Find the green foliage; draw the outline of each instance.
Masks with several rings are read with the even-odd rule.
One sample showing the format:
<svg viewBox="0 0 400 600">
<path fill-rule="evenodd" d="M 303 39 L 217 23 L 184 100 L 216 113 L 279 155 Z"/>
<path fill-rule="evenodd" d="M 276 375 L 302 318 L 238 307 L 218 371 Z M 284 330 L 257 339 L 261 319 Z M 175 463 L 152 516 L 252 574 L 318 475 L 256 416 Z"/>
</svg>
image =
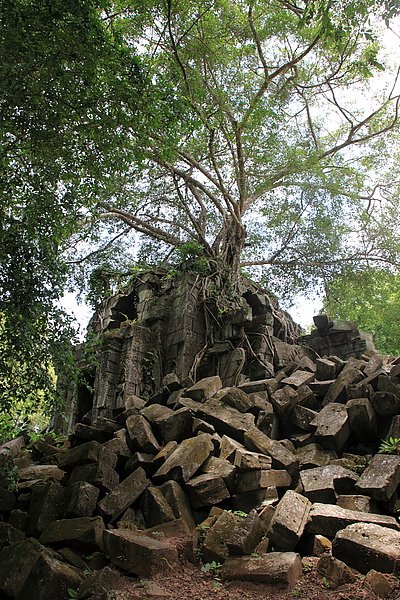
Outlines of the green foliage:
<svg viewBox="0 0 400 600">
<path fill-rule="evenodd" d="M 222 564 L 218 562 L 214 561 L 211 561 L 211 562 L 203 564 L 201 567 L 201 571 L 207 573 L 214 573 L 219 570 L 222 566 Z"/>
<path fill-rule="evenodd" d="M 355 271 L 351 269 L 344 269 L 329 282 L 329 291 L 324 303 L 324 309 L 332 319 L 353 320 L 358 324 L 359 328 L 372 334 L 377 348 L 381 353 L 396 355 L 400 353 L 400 275 L 383 270 L 370 268 L 364 271 Z"/>
<path fill-rule="evenodd" d="M 379 453 L 392 454 L 400 454 L 400 438 L 392 437 L 390 437 L 386 440 L 382 440 L 378 450 Z"/>
</svg>

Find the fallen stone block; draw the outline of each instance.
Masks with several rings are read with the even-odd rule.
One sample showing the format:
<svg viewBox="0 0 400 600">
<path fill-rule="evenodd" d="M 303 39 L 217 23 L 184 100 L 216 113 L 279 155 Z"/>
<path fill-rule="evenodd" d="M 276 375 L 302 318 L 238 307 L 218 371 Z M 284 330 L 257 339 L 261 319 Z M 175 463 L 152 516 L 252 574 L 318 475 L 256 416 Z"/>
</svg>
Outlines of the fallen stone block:
<svg viewBox="0 0 400 600">
<path fill-rule="evenodd" d="M 99 494 L 99 488 L 87 482 L 78 482 L 64 488 L 64 512 L 66 517 L 92 517 L 95 510 Z"/>
<path fill-rule="evenodd" d="M 64 471 L 55 465 L 34 465 L 21 469 L 19 473 L 20 480 L 50 480 L 61 481 L 65 475 L 65 471 Z"/>
<path fill-rule="evenodd" d="M 227 580 L 234 580 L 285 585 L 291 587 L 295 585 L 302 575 L 302 563 L 299 555 L 292 552 L 275 552 L 260 555 L 262 556 L 256 558 L 251 557 L 233 558 L 227 559 L 219 571 L 221 578 Z"/>
<path fill-rule="evenodd" d="M 41 554 L 48 552 L 38 541 L 32 538 L 28 538 L 0 550 L 0 595 L 6 598 L 17 598 L 19 595 L 30 572 Z"/>
<path fill-rule="evenodd" d="M 199 526 L 198 530 L 205 534 L 200 548 L 203 562 L 205 563 L 214 561 L 222 563 L 229 556 L 229 551 L 227 547 L 226 542 L 234 528 L 238 524 L 240 517 L 233 514 L 231 512 L 223 511 L 216 519 L 214 523 L 207 528 L 201 525 Z"/>
<path fill-rule="evenodd" d="M 246 432 L 250 427 L 254 426 L 254 415 L 247 413 L 241 413 L 235 409 L 225 405 L 213 398 L 202 404 L 186 397 L 180 399 L 180 404 L 193 411 L 197 417 L 201 418 L 215 427 L 216 432 L 222 435 L 226 435 L 242 443 Z"/>
<path fill-rule="evenodd" d="M 162 466 L 165 462 L 168 457 L 175 451 L 178 446 L 177 441 L 170 441 L 155 455 L 152 461 L 153 465 L 156 470 Z"/>
<path fill-rule="evenodd" d="M 191 505 L 196 509 L 207 506 L 211 506 L 229 498 L 230 497 L 230 493 L 225 484 L 224 480 L 218 474 L 206 473 L 189 480 L 186 484 L 186 488 L 189 494 Z"/>
<path fill-rule="evenodd" d="M 271 468 L 272 462 L 271 457 L 260 453 L 252 452 L 244 450 L 239 448 L 235 452 L 234 456 L 233 463 L 237 470 L 238 471 L 263 470 L 267 470 Z"/>
<path fill-rule="evenodd" d="M 238 386 L 243 391 L 248 394 L 267 391 L 270 395 L 277 389 L 278 385 L 277 381 L 273 378 L 268 378 L 268 379 L 252 381 L 243 383 Z"/>
<path fill-rule="evenodd" d="M 271 399 L 271 403 L 273 406 L 280 419 L 285 419 L 291 412 L 294 408 L 298 402 L 298 395 L 296 391 L 289 385 L 285 385 L 284 387 L 277 390 L 272 394 Z"/>
<path fill-rule="evenodd" d="M 261 470 L 238 473 L 236 477 L 235 492 L 239 494 L 262 488 L 276 487 L 278 488 L 290 486 L 292 480 L 290 474 L 284 470 L 268 469 L 270 470 Z"/>
<path fill-rule="evenodd" d="M 272 465 L 274 468 L 287 470 L 292 477 L 294 477 L 298 474 L 299 466 L 299 462 L 296 456 L 285 448 L 280 442 L 271 439 L 260 431 L 255 427 L 251 427 L 246 432 L 244 437 L 246 449 L 268 455 L 272 458 Z"/>
<path fill-rule="evenodd" d="M 389 598 L 394 592 L 397 585 L 397 580 L 393 578 L 390 580 L 387 575 L 385 575 L 373 569 L 371 569 L 366 575 L 363 582 L 363 587 L 370 592 L 374 594 L 379 598 Z"/>
<path fill-rule="evenodd" d="M 79 443 L 82 441 L 96 441 L 102 444 L 103 443 L 109 440 L 113 433 L 110 433 L 93 426 L 81 423 L 77 423 L 74 428 L 71 439 L 74 444 Z"/>
<path fill-rule="evenodd" d="M 353 384 L 360 382 L 363 378 L 363 373 L 358 368 L 352 367 L 349 363 L 341 372 L 329 388 L 323 400 L 323 407 L 331 403 L 339 403 L 346 400 L 346 395 L 345 391 L 347 386 Z"/>
<path fill-rule="evenodd" d="M 36 483 L 32 488 L 32 492 L 29 505 L 27 526 L 26 531 L 29 536 L 33 535 L 36 536 L 49 526 L 52 522 L 58 519 L 62 516 L 63 504 L 63 489 L 60 483 L 53 481 L 43 482 Z"/>
<path fill-rule="evenodd" d="M 104 530 L 104 548 L 112 563 L 124 570 L 139 576 L 146 577 L 150 577 L 157 573 L 164 572 L 176 568 L 178 560 L 177 551 L 166 542 L 157 540 L 152 537 L 138 534 L 132 531 L 131 530 Z"/>
<path fill-rule="evenodd" d="M 160 445 L 155 437 L 148 421 L 142 415 L 131 415 L 126 422 L 126 427 L 128 435 L 129 444 L 132 450 L 136 450 L 151 454 L 156 454 L 160 449 Z"/>
<path fill-rule="evenodd" d="M 101 462 L 111 468 L 115 468 L 117 461 L 117 456 L 112 452 L 103 447 L 100 443 L 93 441 L 87 443 L 65 451 L 57 455 L 57 461 L 60 468 L 70 469 L 77 465 L 79 465 L 96 462 Z"/>
<path fill-rule="evenodd" d="M 306 445 L 298 448 L 295 455 L 298 457 L 300 465 L 300 470 L 326 466 L 330 464 L 333 459 L 337 458 L 337 454 L 333 451 L 325 449 L 315 443 L 310 443 Z"/>
<path fill-rule="evenodd" d="M 10 491 L 6 489 L 0 487 L 0 512 L 9 512 L 13 510 L 16 503 L 16 498 L 14 494 Z"/>
<path fill-rule="evenodd" d="M 43 544 L 57 547 L 70 546 L 94 551 L 103 549 L 102 542 L 102 536 L 104 529 L 104 524 L 101 516 L 91 518 L 85 517 L 70 519 L 64 519 L 53 522 L 40 536 L 39 541 Z"/>
<path fill-rule="evenodd" d="M 102 462 L 78 465 L 73 469 L 68 483 L 72 484 L 78 482 L 87 482 L 106 491 L 110 491 L 116 487 L 119 483 L 119 477 L 116 471 L 107 464 Z"/>
<path fill-rule="evenodd" d="M 219 455 L 220 458 L 225 459 L 229 461 L 233 464 L 236 451 L 237 450 L 245 451 L 244 446 L 240 443 L 233 439 L 223 434 L 221 441 Z"/>
<path fill-rule="evenodd" d="M 127 582 L 125 578 L 120 575 L 117 571 L 107 566 L 86 576 L 84 581 L 79 588 L 78 596 L 79 600 L 85 600 L 94 597 L 96 598 L 104 594 L 104 590 L 111 591 L 117 591 L 126 589 Z"/>
<path fill-rule="evenodd" d="M 21 541 L 25 538 L 25 534 L 19 530 L 14 527 L 9 523 L 0 522 L 0 549 L 5 546 L 9 546 Z"/>
<path fill-rule="evenodd" d="M 400 395 L 394 393 L 389 391 L 377 391 L 372 394 L 371 398 L 371 402 L 377 414 L 383 417 L 389 417 L 394 416 L 400 413 Z"/>
<path fill-rule="evenodd" d="M 221 380 L 219 376 L 212 376 L 203 379 L 198 382 L 186 390 L 185 394 L 190 398 L 198 402 L 204 402 L 209 399 L 213 396 L 222 388 L 222 384 Z"/>
<path fill-rule="evenodd" d="M 176 519 L 180 519 L 185 523 L 189 530 L 193 530 L 195 527 L 195 522 L 189 505 L 185 493 L 179 483 L 173 480 L 170 480 L 160 486 L 162 492 L 173 512 Z"/>
<path fill-rule="evenodd" d="M 332 361 L 328 359 L 322 358 L 316 358 L 316 372 L 315 376 L 317 380 L 321 381 L 328 380 L 334 380 L 337 374 L 337 365 Z"/>
<path fill-rule="evenodd" d="M 170 441 L 180 442 L 191 436 L 193 418 L 189 409 L 183 408 L 174 411 L 167 407 L 157 404 L 153 404 L 144 408 L 141 413 L 150 423 L 157 437 L 164 444 Z"/>
<path fill-rule="evenodd" d="M 311 502 L 301 495 L 292 490 L 288 490 L 278 504 L 273 515 L 268 533 L 268 537 L 272 545 L 280 550 L 290 551 L 293 550 L 303 533 L 307 521 L 311 506 Z"/>
<path fill-rule="evenodd" d="M 345 447 L 351 433 L 348 416 L 345 405 L 331 402 L 325 406 L 310 425 L 318 425 L 315 434 L 318 443 L 325 448 L 337 452 L 341 452 Z"/>
<path fill-rule="evenodd" d="M 315 431 L 315 427 L 309 425 L 313 422 L 317 415 L 317 412 L 306 407 L 301 405 L 296 405 L 293 410 L 289 417 L 292 424 L 296 427 L 304 431 L 308 432 Z"/>
<path fill-rule="evenodd" d="M 263 535 L 263 531 L 260 518 L 255 510 L 253 510 L 246 516 L 241 518 L 228 536 L 225 541 L 228 550 L 231 555 L 239 555 L 250 554 L 256 547 L 259 543 Z"/>
<path fill-rule="evenodd" d="M 201 468 L 201 472 L 205 474 L 211 474 L 216 475 L 222 478 L 228 490 L 232 493 L 234 489 L 235 479 L 237 469 L 232 463 L 227 460 L 212 456 L 211 456 Z"/>
<path fill-rule="evenodd" d="M 318 467 L 301 471 L 300 476 L 300 480 L 304 490 L 304 494 L 310 501 L 314 502 L 329 503 L 334 504 L 336 501 L 336 494 L 354 493 L 355 489 L 355 485 L 358 480 L 358 476 L 352 471 L 337 465 L 326 465 L 328 466 Z"/>
<path fill-rule="evenodd" d="M 357 489 L 363 494 L 368 495 L 378 501 L 387 501 L 390 499 L 400 482 L 400 456 L 396 455 L 380 454 L 376 454 L 360 477 L 357 483 Z"/>
<path fill-rule="evenodd" d="M 301 370 L 296 370 L 288 377 L 284 378 L 281 382 L 282 385 L 287 385 L 292 387 L 296 389 L 300 388 L 300 387 L 309 383 L 314 380 L 315 376 L 313 372 Z"/>
<path fill-rule="evenodd" d="M 320 575 L 326 577 L 328 580 L 331 588 L 335 589 L 343 585 L 355 582 L 358 578 L 345 563 L 329 554 L 324 554 L 318 561 L 317 566 L 317 570 Z"/>
<path fill-rule="evenodd" d="M 349 510 L 330 504 L 314 503 L 309 514 L 309 519 L 305 530 L 310 533 L 316 533 L 333 537 L 339 531 L 354 523 L 358 523 L 375 524 L 388 529 L 399 530 L 399 526 L 395 518 L 388 516 Z"/>
<path fill-rule="evenodd" d="M 354 523 L 345 528 L 338 531 L 333 542 L 332 549 L 333 556 L 341 560 L 350 566 L 365 574 L 372 569 L 385 573 L 399 572 L 400 558 L 400 532 L 377 524 L 367 523 Z"/>
<path fill-rule="evenodd" d="M 379 514 L 380 511 L 375 501 L 368 496 L 362 495 L 337 495 L 337 505 L 341 507 L 346 509 L 364 512 Z"/>
<path fill-rule="evenodd" d="M 18 600 L 45 600 L 62 598 L 66 598 L 68 593 L 68 589 L 78 589 L 82 581 L 82 572 L 75 568 L 60 561 L 46 553 L 41 553 L 32 568 L 18 596 Z"/>
<path fill-rule="evenodd" d="M 140 505 L 146 522 L 147 528 L 152 527 L 167 522 L 175 520 L 175 516 L 170 505 L 159 488 L 149 485 L 142 495 Z"/>
<path fill-rule="evenodd" d="M 251 395 L 246 393 L 241 389 L 237 387 L 228 387 L 220 390 L 214 399 L 217 399 L 221 402 L 239 411 L 239 412 L 244 413 L 252 409 L 254 405 L 254 399 Z"/>
<path fill-rule="evenodd" d="M 212 439 L 210 434 L 200 434 L 194 438 L 190 438 L 181 442 L 173 453 L 169 456 L 161 467 L 157 471 L 154 475 L 153 481 L 162 483 L 170 479 L 182 481 L 186 483 L 211 455 L 214 449 Z"/>
<path fill-rule="evenodd" d="M 351 428 L 356 434 L 358 438 L 362 441 L 370 442 L 376 438 L 378 434 L 378 425 L 377 416 L 372 404 L 367 398 L 350 399 L 346 404 L 346 408 L 349 418 L 349 423 Z"/>
<path fill-rule="evenodd" d="M 116 519 L 125 510 L 134 502 L 135 502 L 150 484 L 145 472 L 140 466 L 139 468 L 126 478 L 100 501 L 98 505 L 100 512 L 112 521 Z"/>
</svg>

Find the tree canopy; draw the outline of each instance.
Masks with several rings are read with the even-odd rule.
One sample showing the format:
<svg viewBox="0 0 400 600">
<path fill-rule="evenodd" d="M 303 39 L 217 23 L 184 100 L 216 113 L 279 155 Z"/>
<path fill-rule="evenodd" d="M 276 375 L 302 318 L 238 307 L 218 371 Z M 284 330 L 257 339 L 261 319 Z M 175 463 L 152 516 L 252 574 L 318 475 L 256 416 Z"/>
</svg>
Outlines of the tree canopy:
<svg viewBox="0 0 400 600">
<path fill-rule="evenodd" d="M 314 285 L 351 266 L 399 267 L 398 183 L 393 175 L 399 111 L 398 69 L 389 70 L 379 49 L 380 28 L 398 12 L 396 0 L 291 1 L 283 0 L 136 0 L 76 0 L 66 3 L 59 0 L 4 0 L 0 9 L 0 79 L 3 92 L 0 102 L 0 384 L 2 407 L 40 387 L 50 392 L 53 386 L 48 366 L 67 336 L 65 319 L 55 307 L 71 268 L 91 270 L 105 281 L 122 262 L 170 260 L 192 255 L 200 259 L 203 270 L 227 270 L 234 281 L 240 267 L 263 266 L 269 285 L 280 291 Z M 16 370 L 23 374 L 20 386 L 8 386 Z M 381 72 L 382 85 L 376 92 L 369 83 Z"/>
</svg>

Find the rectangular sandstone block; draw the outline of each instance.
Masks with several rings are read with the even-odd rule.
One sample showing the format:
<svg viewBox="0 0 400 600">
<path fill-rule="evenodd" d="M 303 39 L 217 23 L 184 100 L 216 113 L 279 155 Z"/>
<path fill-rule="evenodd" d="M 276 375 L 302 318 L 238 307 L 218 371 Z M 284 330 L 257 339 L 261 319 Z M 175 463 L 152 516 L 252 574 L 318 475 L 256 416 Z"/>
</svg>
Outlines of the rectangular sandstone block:
<svg viewBox="0 0 400 600">
<path fill-rule="evenodd" d="M 379 525 L 392 529 L 399 530 L 399 525 L 394 517 L 361 512 L 342 508 L 336 505 L 315 503 L 310 510 L 309 520 L 306 527 L 307 532 L 321 534 L 327 536 L 334 536 L 340 530 L 351 524 L 358 523 L 366 523 Z"/>
<path fill-rule="evenodd" d="M 293 550 L 303 533 L 306 525 L 311 506 L 311 502 L 308 499 L 292 490 L 288 490 L 278 504 L 273 515 L 268 533 L 268 538 L 272 544 L 281 550 L 289 551 Z"/>
</svg>

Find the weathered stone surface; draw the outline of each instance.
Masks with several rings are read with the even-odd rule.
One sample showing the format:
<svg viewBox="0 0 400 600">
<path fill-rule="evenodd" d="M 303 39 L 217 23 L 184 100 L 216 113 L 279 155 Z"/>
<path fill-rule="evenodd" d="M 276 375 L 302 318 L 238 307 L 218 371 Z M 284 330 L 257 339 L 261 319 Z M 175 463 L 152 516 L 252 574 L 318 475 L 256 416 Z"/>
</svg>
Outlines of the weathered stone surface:
<svg viewBox="0 0 400 600">
<path fill-rule="evenodd" d="M 233 463 L 236 451 L 236 450 L 245 451 L 243 445 L 229 437 L 225 435 L 222 435 L 219 454 L 219 458 L 225 459 Z"/>
<path fill-rule="evenodd" d="M 127 581 L 115 570 L 107 566 L 99 570 L 89 574 L 79 588 L 79 592 L 78 596 L 79 600 L 85 600 L 89 598 L 100 596 L 104 594 L 104 590 L 110 591 L 123 590 L 126 588 Z"/>
<path fill-rule="evenodd" d="M 351 495 L 337 495 L 337 505 L 341 507 L 346 509 L 364 512 L 379 514 L 380 512 L 377 505 L 375 501 L 368 496 L 360 495 Z"/>
<path fill-rule="evenodd" d="M 288 490 L 278 504 L 273 515 L 268 533 L 268 537 L 274 546 L 281 550 L 289 551 L 293 550 L 303 533 L 307 521 L 311 506 L 311 502 L 301 495 L 292 490 Z"/>
<path fill-rule="evenodd" d="M 166 542 L 157 540 L 149 536 L 140 535 L 132 531 L 124 530 L 104 530 L 104 548 L 112 563 L 126 571 L 144 577 L 149 577 L 159 572 L 163 572 L 172 569 L 176 566 L 178 558 L 176 550 Z"/>
<path fill-rule="evenodd" d="M 252 510 L 247 516 L 240 519 L 225 540 L 228 550 L 231 555 L 237 555 L 250 554 L 256 547 L 262 538 L 263 532 L 262 526 L 260 518 L 255 510 Z"/>
<path fill-rule="evenodd" d="M 245 439 L 245 445 L 249 450 L 266 454 L 272 458 L 272 466 L 275 468 L 287 470 L 292 477 L 296 476 L 298 474 L 299 462 L 296 456 L 285 448 L 280 442 L 271 439 L 254 427 L 249 428 L 244 437 Z"/>
<path fill-rule="evenodd" d="M 351 428 L 356 434 L 359 439 L 366 442 L 370 442 L 371 440 L 376 438 L 378 431 L 378 425 L 377 416 L 372 404 L 367 398 L 357 398 L 349 400 L 346 404 L 346 408 L 349 418 L 349 423 Z"/>
<path fill-rule="evenodd" d="M 150 484 L 150 483 L 143 468 L 140 467 L 125 479 L 101 500 L 98 505 L 100 511 L 111 520 L 115 520 L 128 506 L 137 500 L 137 499 Z"/>
<path fill-rule="evenodd" d="M 373 569 L 371 569 L 366 575 L 363 582 L 363 587 L 374 594 L 380 598 L 387 598 L 391 596 L 395 590 L 396 584 L 392 579 L 392 581 L 388 580 L 387 576 Z"/>
<path fill-rule="evenodd" d="M 176 441 L 169 441 L 154 457 L 152 463 L 155 469 L 157 469 L 163 465 L 168 457 L 177 449 L 178 445 Z"/>
<path fill-rule="evenodd" d="M 198 402 L 204 402 L 209 399 L 213 396 L 222 388 L 222 384 L 221 380 L 219 376 L 212 376 L 203 379 L 198 382 L 191 387 L 187 389 L 185 393 L 187 397 L 191 398 Z"/>
<path fill-rule="evenodd" d="M 210 456 L 214 449 L 211 436 L 208 434 L 201 434 L 194 438 L 190 438 L 183 441 L 167 459 L 154 475 L 154 481 L 161 483 L 169 479 L 173 479 L 187 482 L 196 472 Z"/>
<path fill-rule="evenodd" d="M 121 430 L 115 433 L 115 437 L 108 441 L 103 444 L 104 448 L 114 453 L 119 458 L 129 458 L 131 454 L 130 450 L 128 446 L 127 441 L 126 430 Z"/>
<path fill-rule="evenodd" d="M 25 534 L 19 530 L 14 527 L 9 523 L 0 522 L 0 548 L 14 544 L 21 541 L 25 538 Z"/>
<path fill-rule="evenodd" d="M 373 393 L 371 397 L 371 402 L 374 408 L 378 415 L 385 417 L 394 416 L 400 413 L 400 396 L 392 392 L 388 391 L 378 391 Z"/>
<path fill-rule="evenodd" d="M 126 426 L 128 434 L 129 444 L 132 449 L 152 454 L 156 454 L 160 450 L 160 445 L 155 437 L 148 421 L 142 415 L 131 415 L 126 422 Z"/>
<path fill-rule="evenodd" d="M 357 483 L 357 488 L 362 494 L 366 494 L 377 500 L 386 501 L 390 499 L 400 482 L 400 456 L 396 455 L 376 454 L 372 459 L 368 466 L 359 479 Z"/>
<path fill-rule="evenodd" d="M 234 510 L 248 513 L 252 510 L 267 502 L 275 504 L 279 501 L 277 488 L 273 487 L 269 488 L 262 488 L 233 496 L 232 501 Z"/>
<path fill-rule="evenodd" d="M 44 481 L 33 485 L 31 499 L 29 505 L 29 509 L 27 527 L 27 534 L 36 536 L 50 525 L 54 521 L 61 517 L 63 506 L 63 489 L 59 482 L 52 481 Z"/>
<path fill-rule="evenodd" d="M 68 589 L 78 589 L 82 580 L 82 575 L 79 570 L 56 559 L 48 554 L 41 553 L 30 572 L 18 596 L 18 600 L 45 600 L 62 598 L 66 598 L 68 593 Z"/>
<path fill-rule="evenodd" d="M 187 500 L 183 490 L 179 483 L 173 480 L 170 480 L 160 486 L 162 492 L 173 512 L 176 519 L 180 519 L 185 523 L 189 530 L 195 529 L 195 524 L 193 516 Z"/>
<path fill-rule="evenodd" d="M 241 413 L 234 409 L 221 403 L 213 398 L 202 404 L 195 401 L 189 398 L 181 398 L 179 403 L 193 411 L 199 417 L 214 426 L 217 432 L 221 435 L 226 435 L 240 442 L 243 442 L 244 435 L 248 429 L 254 425 L 254 415 L 247 413 Z"/>
<path fill-rule="evenodd" d="M 332 361 L 328 359 L 322 358 L 316 358 L 316 379 L 321 381 L 328 380 L 332 380 L 336 377 L 337 369 L 337 365 Z"/>
<path fill-rule="evenodd" d="M 351 384 L 357 383 L 363 379 L 363 375 L 361 371 L 356 368 L 351 366 L 347 366 L 339 375 L 329 388 L 325 396 L 323 401 L 323 405 L 325 406 L 330 403 L 336 403 L 344 401 L 346 399 L 345 394 L 346 387 Z"/>
<path fill-rule="evenodd" d="M 100 443 L 93 441 L 75 447 L 65 451 L 56 456 L 59 467 L 68 469 L 78 465 L 96 462 L 101 462 L 105 465 L 107 465 L 111 468 L 115 468 L 117 461 L 117 456 L 112 452 L 103 447 Z"/>
<path fill-rule="evenodd" d="M 302 484 L 305 496 L 313 502 L 322 502 L 334 504 L 336 501 L 336 493 L 353 493 L 358 477 L 354 472 L 337 465 L 329 465 L 305 470 L 300 473 L 300 480 Z"/>
<path fill-rule="evenodd" d="M 317 440 L 324 448 L 338 452 L 343 450 L 351 433 L 348 416 L 345 405 L 331 402 L 324 407 L 310 425 L 318 425 L 315 434 Z"/>
<path fill-rule="evenodd" d="M 235 490 L 238 494 L 262 488 L 277 487 L 277 488 L 290 486 L 292 480 L 290 474 L 285 470 L 280 470 L 271 469 L 267 470 L 261 470 L 238 473 L 236 479 Z"/>
<path fill-rule="evenodd" d="M 272 553 L 264 554 L 257 558 L 249 557 L 227 559 L 222 567 L 219 571 L 219 575 L 226 580 L 234 580 L 286 585 L 292 587 L 296 584 L 302 574 L 302 565 L 300 556 L 292 552 L 274 552 Z"/>
<path fill-rule="evenodd" d="M 78 442 L 81 440 L 86 441 L 90 441 L 94 440 L 100 443 L 103 443 L 110 439 L 112 434 L 106 432 L 93 426 L 81 423 L 76 423 L 72 436 L 74 441 L 78 440 Z"/>
<path fill-rule="evenodd" d="M 3 512 L 8 512 L 12 511 L 15 505 L 16 501 L 16 499 L 13 493 L 7 489 L 1 488 L 0 486 L 0 511 Z"/>
<path fill-rule="evenodd" d="M 291 386 L 287 385 L 275 391 L 271 396 L 271 403 L 279 417 L 283 419 L 291 412 L 296 405 L 298 401 L 298 394 Z"/>
<path fill-rule="evenodd" d="M 230 493 L 225 484 L 224 480 L 219 475 L 211 473 L 205 473 L 194 478 L 188 481 L 186 485 L 189 494 L 191 505 L 195 508 L 199 508 L 216 504 L 230 497 Z"/>
<path fill-rule="evenodd" d="M 351 583 L 357 580 L 357 577 L 345 563 L 338 559 L 333 557 L 329 554 L 324 554 L 318 561 L 317 566 L 317 570 L 320 574 L 328 579 L 330 586 L 334 589 L 346 584 Z"/>
<path fill-rule="evenodd" d="M 329 504 L 315 503 L 311 508 L 307 525 L 306 530 L 311 533 L 317 533 L 328 536 L 333 536 L 340 530 L 354 523 L 359 523 L 376 524 L 385 528 L 399 530 L 399 526 L 395 518 L 390 516 L 367 513 L 345 509 L 335 505 Z"/>
<path fill-rule="evenodd" d="M 332 551 L 333 556 L 339 559 L 364 574 L 373 569 L 383 573 L 390 573 L 394 572 L 398 573 L 400 561 L 400 532 L 392 529 L 375 524 L 367 523 L 355 523 L 339 531 L 338 532 L 333 542 Z"/>
<path fill-rule="evenodd" d="M 175 520 L 175 516 L 170 505 L 159 488 L 150 485 L 144 492 L 141 499 L 141 506 L 143 514 L 144 515 L 147 527 L 152 527 L 166 522 Z"/>
<path fill-rule="evenodd" d="M 38 541 L 32 538 L 28 538 L 9 547 L 6 547 L 0 550 L 0 595 L 6 598 L 17 598 L 30 572 L 41 554 L 47 551 Z"/>
<path fill-rule="evenodd" d="M 101 516 L 91 518 L 86 517 L 71 519 L 64 519 L 55 521 L 44 531 L 40 537 L 40 542 L 45 545 L 60 547 L 64 545 L 69 545 L 73 547 L 82 548 L 89 550 L 102 550 L 102 536 L 104 529 L 104 524 Z"/>
<path fill-rule="evenodd" d="M 114 489 L 119 484 L 119 477 L 116 471 L 108 465 L 102 462 L 94 463 L 78 465 L 72 471 L 69 481 L 70 484 L 75 483 L 80 481 L 90 483 L 107 491 Z"/>
<path fill-rule="evenodd" d="M 191 435 L 192 425 L 193 418 L 190 412 L 186 407 L 175 411 L 167 407 L 157 404 L 153 404 L 144 408 L 140 413 L 149 420 L 154 431 L 163 444 L 174 440 L 178 443 Z"/>
<path fill-rule="evenodd" d="M 232 492 L 234 488 L 235 481 L 236 469 L 234 465 L 227 460 L 212 456 L 211 456 L 201 468 L 201 472 L 207 474 L 212 474 L 217 475 L 222 478 L 228 490 Z"/>
<path fill-rule="evenodd" d="M 235 452 L 233 462 L 234 465 L 238 471 L 263 470 L 271 469 L 272 461 L 271 457 L 263 454 L 244 450 L 238 448 Z"/>
<path fill-rule="evenodd" d="M 306 432 L 310 432 L 315 430 L 315 427 L 310 426 L 310 423 L 315 419 L 317 415 L 316 411 L 314 411 L 304 406 L 300 405 L 296 405 L 290 415 L 290 420 L 292 424 Z"/>
<path fill-rule="evenodd" d="M 264 392 L 265 391 L 269 393 L 273 393 L 277 389 L 278 385 L 277 381 L 273 378 L 268 378 L 270 379 L 259 380 L 248 382 L 243 383 L 238 386 L 243 391 L 248 394 L 260 392 Z"/>
<path fill-rule="evenodd" d="M 100 490 L 95 486 L 86 482 L 78 482 L 65 488 L 64 489 L 64 511 L 66 517 L 91 517 L 95 510 Z"/>
<path fill-rule="evenodd" d="M 212 519 L 210 523 L 203 523 L 203 531 L 206 531 L 201 547 L 201 551 L 203 562 L 211 562 L 213 561 L 222 563 L 229 556 L 229 551 L 227 547 L 226 542 L 234 528 L 238 524 L 240 517 L 226 511 L 221 511 L 221 513 Z"/>
<path fill-rule="evenodd" d="M 217 395 L 218 400 L 227 405 L 243 413 L 250 410 L 254 405 L 254 398 L 250 395 L 246 393 L 241 389 L 236 387 L 228 387 L 220 390 Z"/>
<path fill-rule="evenodd" d="M 286 385 L 294 387 L 296 389 L 302 386 L 309 383 L 314 380 L 315 376 L 313 372 L 300 370 L 297 370 L 288 377 L 284 378 L 281 382 L 282 385 Z"/>
<path fill-rule="evenodd" d="M 20 509 L 16 509 L 11 512 L 8 521 L 8 523 L 17 529 L 25 532 L 26 530 L 28 519 L 28 513 Z"/>
<path fill-rule="evenodd" d="M 34 465 L 21 469 L 19 474 L 21 480 L 47 480 L 51 479 L 56 481 L 60 481 L 65 477 L 65 472 L 61 469 L 55 465 Z"/>
<path fill-rule="evenodd" d="M 327 450 L 315 443 L 310 443 L 297 449 L 296 454 L 299 460 L 301 470 L 306 469 L 311 469 L 315 467 L 321 467 L 329 465 L 332 460 L 337 457 L 336 453 L 333 451 Z"/>
</svg>

